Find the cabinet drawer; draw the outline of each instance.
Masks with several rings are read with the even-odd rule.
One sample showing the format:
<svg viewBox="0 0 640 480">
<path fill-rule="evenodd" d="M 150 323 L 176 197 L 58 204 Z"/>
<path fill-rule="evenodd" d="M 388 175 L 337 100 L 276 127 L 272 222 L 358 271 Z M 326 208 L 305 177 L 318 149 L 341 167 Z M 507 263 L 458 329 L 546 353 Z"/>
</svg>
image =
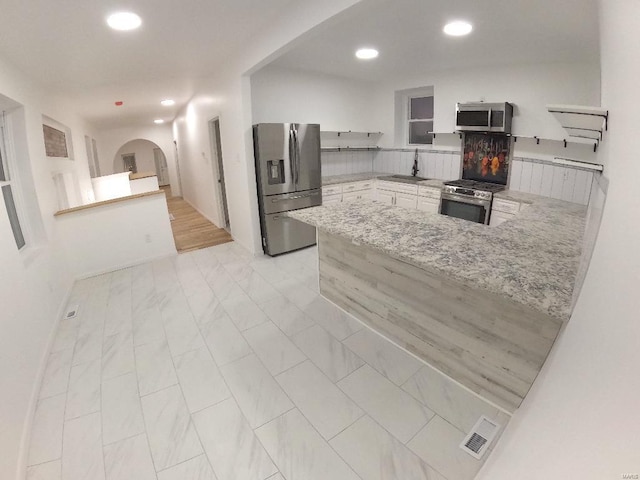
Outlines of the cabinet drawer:
<svg viewBox="0 0 640 480">
<path fill-rule="evenodd" d="M 373 182 L 369 181 L 363 181 L 361 182 L 355 182 L 342 185 L 342 192 L 345 193 L 355 191 L 359 191 L 364 190 L 371 189 Z"/>
<path fill-rule="evenodd" d="M 439 200 L 441 195 L 441 189 L 434 187 L 419 186 L 418 191 L 418 195 L 422 197 L 426 197 L 430 198 L 437 199 Z"/>
<path fill-rule="evenodd" d="M 330 186 L 323 186 L 322 189 L 322 193 L 323 197 L 328 195 L 341 194 L 342 192 L 342 185 L 332 185 Z"/>
<path fill-rule="evenodd" d="M 493 200 L 492 210 L 507 213 L 514 214 L 518 212 L 520 208 L 520 203 L 512 201 L 497 198 Z"/>
<path fill-rule="evenodd" d="M 338 193 L 339 194 L 327 195 L 323 195 L 322 201 L 322 205 L 327 205 L 331 204 L 340 203 L 342 202 L 342 194 Z"/>
<path fill-rule="evenodd" d="M 380 180 L 376 182 L 376 188 L 378 189 L 391 191 L 401 193 L 405 193 L 411 195 L 417 195 L 418 187 L 417 185 L 409 185 L 396 182 L 380 181 Z"/>
</svg>

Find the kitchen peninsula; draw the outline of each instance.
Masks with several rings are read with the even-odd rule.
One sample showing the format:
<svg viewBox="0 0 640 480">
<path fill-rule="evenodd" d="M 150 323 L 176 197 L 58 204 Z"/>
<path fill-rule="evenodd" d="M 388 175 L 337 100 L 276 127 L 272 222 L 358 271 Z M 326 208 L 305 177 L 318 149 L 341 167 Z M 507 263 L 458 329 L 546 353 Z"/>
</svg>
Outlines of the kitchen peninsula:
<svg viewBox="0 0 640 480">
<path fill-rule="evenodd" d="M 385 205 L 369 200 L 324 206 L 289 212 L 289 216 L 318 227 L 321 293 L 378 331 L 483 397 L 511 412 L 519 406 L 541 368 L 562 325 L 570 317 L 573 288 L 580 258 L 586 211 L 584 206 L 547 198 L 507 191 L 499 193 L 496 198 L 512 199 L 527 204 L 515 218 L 497 227 L 490 227 L 455 218 Z"/>
</svg>

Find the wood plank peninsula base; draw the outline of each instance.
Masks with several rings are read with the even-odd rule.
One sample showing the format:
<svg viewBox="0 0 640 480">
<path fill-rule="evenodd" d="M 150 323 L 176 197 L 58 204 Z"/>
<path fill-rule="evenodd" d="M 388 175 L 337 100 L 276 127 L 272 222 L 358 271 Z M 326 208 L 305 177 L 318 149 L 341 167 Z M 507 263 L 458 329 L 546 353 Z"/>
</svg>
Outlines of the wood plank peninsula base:
<svg viewBox="0 0 640 480">
<path fill-rule="evenodd" d="M 472 288 L 448 277 L 399 260 L 366 246 L 357 245 L 341 237 L 318 230 L 320 289 L 323 295 L 379 332 L 476 393 L 510 412 L 515 411 L 525 397 L 542 366 L 562 325 L 561 320 L 502 296 L 477 288 Z"/>
</svg>

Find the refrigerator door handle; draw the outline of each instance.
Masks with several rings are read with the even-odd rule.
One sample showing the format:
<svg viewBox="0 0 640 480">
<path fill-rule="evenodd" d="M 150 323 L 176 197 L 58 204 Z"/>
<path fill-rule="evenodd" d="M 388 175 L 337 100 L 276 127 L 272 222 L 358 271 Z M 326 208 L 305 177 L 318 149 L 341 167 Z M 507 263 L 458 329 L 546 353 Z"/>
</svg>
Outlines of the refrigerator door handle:
<svg viewBox="0 0 640 480">
<path fill-rule="evenodd" d="M 299 177 L 300 155 L 298 138 L 298 134 L 296 126 L 293 126 L 293 133 L 294 143 L 295 159 L 294 163 L 295 167 L 295 178 L 294 182 L 297 188 Z"/>
<path fill-rule="evenodd" d="M 293 131 L 291 128 L 288 133 L 289 136 L 288 141 L 289 157 L 289 161 L 291 181 L 294 185 L 297 181 L 295 177 L 295 169 L 296 159 L 295 144 Z"/>
</svg>

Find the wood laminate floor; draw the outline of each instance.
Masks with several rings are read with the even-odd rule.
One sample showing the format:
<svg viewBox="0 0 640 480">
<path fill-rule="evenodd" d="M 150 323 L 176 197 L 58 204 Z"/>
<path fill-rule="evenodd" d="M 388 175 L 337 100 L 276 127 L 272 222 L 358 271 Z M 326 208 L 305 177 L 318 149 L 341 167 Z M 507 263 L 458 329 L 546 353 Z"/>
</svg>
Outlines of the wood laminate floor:
<svg viewBox="0 0 640 480">
<path fill-rule="evenodd" d="M 197 211 L 187 202 L 181 197 L 171 195 L 171 187 L 162 187 L 166 194 L 169 213 L 173 216 L 171 223 L 175 244 L 179 253 L 205 248 L 230 242 L 233 240 L 230 234 L 225 230 L 217 227 L 208 220 Z"/>
</svg>

